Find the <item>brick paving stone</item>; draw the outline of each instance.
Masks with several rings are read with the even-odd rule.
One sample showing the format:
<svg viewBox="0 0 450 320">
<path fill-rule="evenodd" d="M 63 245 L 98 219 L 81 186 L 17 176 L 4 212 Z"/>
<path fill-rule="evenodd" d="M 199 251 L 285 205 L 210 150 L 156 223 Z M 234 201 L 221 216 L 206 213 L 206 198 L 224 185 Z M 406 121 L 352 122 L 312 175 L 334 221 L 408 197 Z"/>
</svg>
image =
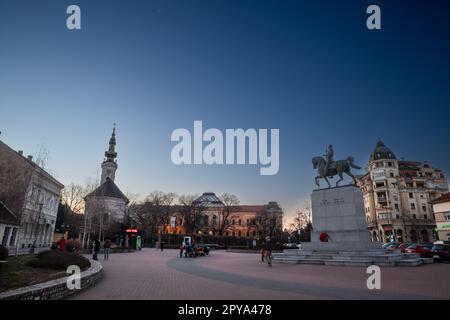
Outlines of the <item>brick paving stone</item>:
<svg viewBox="0 0 450 320">
<path fill-rule="evenodd" d="M 259 260 L 261 256 L 253 254 L 231 253 L 223 251 L 212 251 L 209 256 L 196 258 L 179 258 L 178 250 L 168 250 L 162 251 L 145 248 L 141 251 L 132 253 L 111 254 L 109 261 L 98 260 L 103 264 L 103 278 L 96 286 L 76 294 L 70 299 L 165 299 L 187 300 L 230 299 L 236 300 L 247 299 L 269 300 L 288 299 L 419 299 L 450 298 L 450 264 L 436 264 L 413 268 L 405 267 L 382 267 L 382 290 L 367 290 L 366 285 L 367 276 L 365 267 L 346 267 L 276 264 L 271 269 Z"/>
</svg>

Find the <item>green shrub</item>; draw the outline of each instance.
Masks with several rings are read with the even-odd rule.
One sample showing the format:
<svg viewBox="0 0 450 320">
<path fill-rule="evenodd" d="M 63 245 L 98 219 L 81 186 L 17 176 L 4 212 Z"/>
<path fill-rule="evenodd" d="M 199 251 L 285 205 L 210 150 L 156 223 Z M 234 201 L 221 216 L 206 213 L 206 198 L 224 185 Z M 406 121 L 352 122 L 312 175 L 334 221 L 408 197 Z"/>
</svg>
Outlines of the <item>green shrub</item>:
<svg viewBox="0 0 450 320">
<path fill-rule="evenodd" d="M 79 266 L 82 270 L 90 267 L 90 263 L 88 259 L 78 254 L 66 252 L 62 252 L 58 250 L 52 250 L 50 251 L 43 251 L 37 254 L 36 258 L 28 262 L 28 265 L 38 268 L 43 268 L 59 270 L 65 270 L 68 266 L 73 265 Z"/>
<path fill-rule="evenodd" d="M 6 260 L 9 254 L 9 252 L 7 248 L 5 246 L 1 245 L 0 246 L 0 261 L 2 261 Z"/>
</svg>

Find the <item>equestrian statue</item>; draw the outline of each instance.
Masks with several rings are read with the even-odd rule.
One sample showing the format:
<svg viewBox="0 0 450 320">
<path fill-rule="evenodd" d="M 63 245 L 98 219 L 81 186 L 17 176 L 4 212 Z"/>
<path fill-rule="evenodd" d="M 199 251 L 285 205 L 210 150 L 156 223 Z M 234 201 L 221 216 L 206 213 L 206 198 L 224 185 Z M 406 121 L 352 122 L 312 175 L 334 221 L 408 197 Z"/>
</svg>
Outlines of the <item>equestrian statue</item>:
<svg viewBox="0 0 450 320">
<path fill-rule="evenodd" d="M 352 178 L 355 185 L 357 184 L 357 180 L 355 176 L 351 173 L 351 168 L 358 169 L 362 168 L 353 163 L 354 160 L 352 156 L 347 157 L 347 159 L 334 161 L 334 153 L 332 145 L 329 145 L 325 155 L 325 159 L 321 156 L 317 156 L 312 158 L 313 168 L 318 170 L 318 176 L 315 177 L 315 183 L 320 188 L 319 179 L 324 179 L 327 183 L 329 188 L 331 187 L 328 178 L 333 178 L 333 176 L 337 175 L 341 178 L 336 182 L 336 187 L 338 187 L 340 182 L 344 179 L 342 174 L 345 173 Z"/>
</svg>

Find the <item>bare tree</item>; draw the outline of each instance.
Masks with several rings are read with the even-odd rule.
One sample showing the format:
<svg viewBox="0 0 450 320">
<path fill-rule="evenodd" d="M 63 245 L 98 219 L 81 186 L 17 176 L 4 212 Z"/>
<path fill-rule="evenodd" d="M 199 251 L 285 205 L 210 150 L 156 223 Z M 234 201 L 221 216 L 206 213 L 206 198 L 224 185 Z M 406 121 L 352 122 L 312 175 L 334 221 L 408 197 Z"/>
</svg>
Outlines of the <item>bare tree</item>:
<svg viewBox="0 0 450 320">
<path fill-rule="evenodd" d="M 79 214 L 83 213 L 85 208 L 85 202 L 83 198 L 85 195 L 85 188 L 81 185 L 73 183 L 68 184 L 63 190 L 61 194 L 61 200 L 62 204 L 67 205 L 72 212 Z"/>
<path fill-rule="evenodd" d="M 156 234 L 158 225 L 158 211 L 154 203 L 146 201 L 142 203 L 133 203 L 130 207 L 130 215 L 133 220 L 137 223 L 139 228 L 144 231 L 148 234 Z"/>
<path fill-rule="evenodd" d="M 299 230 L 301 230 L 305 229 L 308 224 L 311 223 L 311 205 L 309 201 L 306 201 L 301 209 L 298 208 L 296 211 L 296 214 L 293 221 L 290 225 L 292 229 L 293 232 L 297 232 L 297 234 Z"/>
<path fill-rule="evenodd" d="M 183 218 L 185 229 L 187 233 L 195 233 L 203 227 L 205 222 L 203 218 L 206 207 L 202 203 L 195 201 L 198 197 L 197 195 L 181 195 L 178 199 L 179 204 L 180 212 Z"/>
<path fill-rule="evenodd" d="M 218 229 L 218 233 L 221 237 L 225 233 L 227 229 L 231 224 L 231 219 L 234 213 L 239 210 L 238 206 L 240 202 L 238 198 L 234 194 L 224 193 L 219 198 L 223 204 L 222 209 L 219 214 Z"/>
<path fill-rule="evenodd" d="M 50 153 L 47 147 L 43 144 L 42 143 L 39 147 L 39 149 L 34 155 L 34 163 L 38 165 L 40 167 L 48 172 L 52 171 L 48 169 L 47 166 L 50 157 Z"/>
<path fill-rule="evenodd" d="M 164 233 L 166 232 L 166 228 L 170 223 L 170 219 L 172 215 L 174 212 L 174 207 L 173 207 L 175 200 L 177 196 L 175 193 L 166 193 L 168 194 L 163 194 L 162 199 L 162 214 L 161 219 L 162 229 Z"/>
</svg>

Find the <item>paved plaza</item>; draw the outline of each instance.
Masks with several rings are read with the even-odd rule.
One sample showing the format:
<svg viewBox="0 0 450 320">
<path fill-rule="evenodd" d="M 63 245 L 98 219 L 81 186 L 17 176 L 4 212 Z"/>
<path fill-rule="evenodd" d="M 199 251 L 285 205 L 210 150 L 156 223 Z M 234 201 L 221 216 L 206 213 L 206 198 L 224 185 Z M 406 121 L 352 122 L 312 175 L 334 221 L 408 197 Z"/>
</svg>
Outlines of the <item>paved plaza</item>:
<svg viewBox="0 0 450 320">
<path fill-rule="evenodd" d="M 263 300 L 286 299 L 429 299 L 450 298 L 450 264 L 436 264 L 419 267 L 384 267 L 381 272 L 382 290 L 368 290 L 366 286 L 367 276 L 365 267 L 345 267 L 279 264 L 275 264 L 270 268 L 259 260 L 260 256 L 256 254 L 231 253 L 223 251 L 214 251 L 207 257 L 180 259 L 178 250 L 159 250 L 146 248 L 141 251 L 132 253 L 112 254 L 109 261 L 100 260 L 104 269 L 103 279 L 95 286 L 72 297 L 72 299 L 153 299 L 201 300 L 210 299 L 259 299 Z"/>
</svg>

